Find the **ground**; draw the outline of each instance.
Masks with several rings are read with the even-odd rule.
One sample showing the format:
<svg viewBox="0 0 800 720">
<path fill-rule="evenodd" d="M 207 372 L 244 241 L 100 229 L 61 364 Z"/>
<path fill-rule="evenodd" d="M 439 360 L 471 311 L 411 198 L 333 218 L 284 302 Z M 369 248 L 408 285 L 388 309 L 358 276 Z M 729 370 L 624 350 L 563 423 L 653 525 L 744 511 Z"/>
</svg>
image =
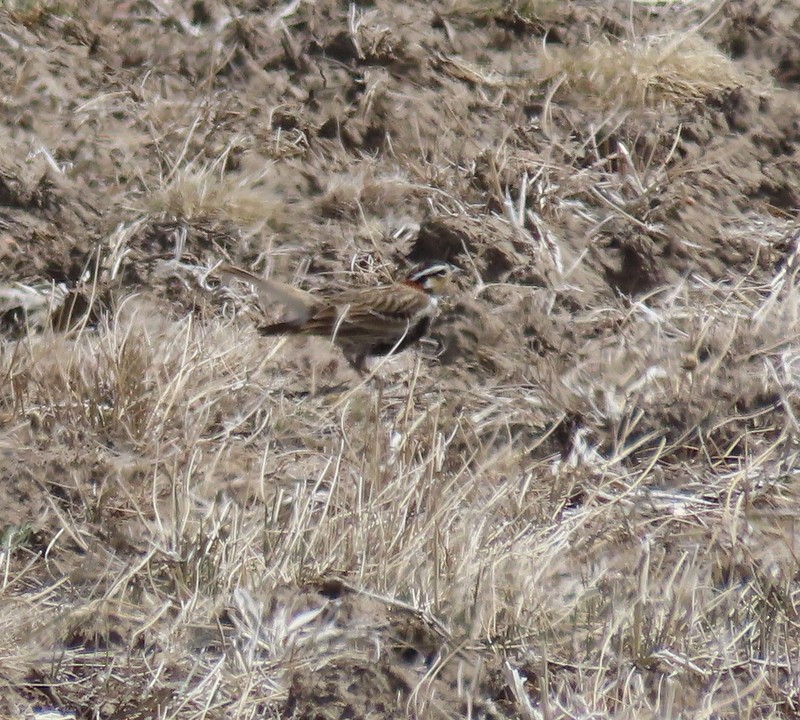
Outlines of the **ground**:
<svg viewBox="0 0 800 720">
<path fill-rule="evenodd" d="M 9 0 L 0 9 L 0 489 L 0 717 L 158 718 L 793 718 L 800 714 L 799 452 L 800 268 L 800 5 L 789 1 L 576 2 L 463 0 L 358 3 Z M 258 322 L 281 317 L 245 284 L 220 280 L 213 267 L 226 261 L 309 289 L 385 283 L 423 260 L 448 260 L 463 269 L 420 350 L 373 363 L 364 381 L 324 339 L 261 337 Z"/>
</svg>

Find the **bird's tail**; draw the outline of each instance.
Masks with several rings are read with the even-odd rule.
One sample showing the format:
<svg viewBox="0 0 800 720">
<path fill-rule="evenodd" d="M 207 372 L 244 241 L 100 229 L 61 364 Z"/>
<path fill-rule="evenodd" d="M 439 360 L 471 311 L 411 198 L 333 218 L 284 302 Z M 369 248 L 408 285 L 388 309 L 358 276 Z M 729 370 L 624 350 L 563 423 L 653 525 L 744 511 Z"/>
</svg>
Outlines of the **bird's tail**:
<svg viewBox="0 0 800 720">
<path fill-rule="evenodd" d="M 265 309 L 269 308 L 274 302 L 281 304 L 288 308 L 295 320 L 285 323 L 278 323 L 275 327 L 283 325 L 291 326 L 301 324 L 307 320 L 316 302 L 312 295 L 287 284 L 267 278 L 260 277 L 246 270 L 230 265 L 223 264 L 216 269 L 217 273 L 224 276 L 233 277 L 248 282 L 254 286 Z M 288 326 L 286 329 L 264 334 L 277 334 L 281 332 L 291 332 Z M 265 326 L 269 328 L 274 326 Z"/>
<path fill-rule="evenodd" d="M 294 321 L 284 321 L 267 325 L 259 326 L 258 329 L 259 334 L 266 336 L 270 336 L 297 333 L 300 329 L 301 323 Z"/>
</svg>

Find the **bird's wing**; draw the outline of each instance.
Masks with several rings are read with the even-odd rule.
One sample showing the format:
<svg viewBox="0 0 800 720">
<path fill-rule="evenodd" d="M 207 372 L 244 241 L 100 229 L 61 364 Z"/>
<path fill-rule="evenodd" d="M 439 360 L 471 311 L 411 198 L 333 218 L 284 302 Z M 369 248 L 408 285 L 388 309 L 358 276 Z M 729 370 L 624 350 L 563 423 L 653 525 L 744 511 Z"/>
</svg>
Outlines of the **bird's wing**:
<svg viewBox="0 0 800 720">
<path fill-rule="evenodd" d="M 329 299 L 327 304 L 321 305 L 312 313 L 304 327 L 307 332 L 344 338 L 352 336 L 367 338 L 372 336 L 379 338 L 396 333 L 401 333 L 422 313 L 430 309 L 431 299 L 424 293 L 401 282 L 395 285 L 343 292 Z"/>
<path fill-rule="evenodd" d="M 409 321 L 416 318 L 420 313 L 429 309 L 432 300 L 427 294 L 416 288 L 404 283 L 397 283 L 393 285 L 347 292 L 342 295 L 340 305 L 350 305 L 350 316 L 354 318 L 354 322 L 362 318 L 383 318 L 393 321 Z"/>
<path fill-rule="evenodd" d="M 217 268 L 216 272 L 223 276 L 232 277 L 248 282 L 254 286 L 265 309 L 277 302 L 287 307 L 298 322 L 305 322 L 310 316 L 318 303 L 314 296 L 290 285 L 275 280 L 260 277 L 246 270 L 231 265 L 223 264 Z"/>
</svg>

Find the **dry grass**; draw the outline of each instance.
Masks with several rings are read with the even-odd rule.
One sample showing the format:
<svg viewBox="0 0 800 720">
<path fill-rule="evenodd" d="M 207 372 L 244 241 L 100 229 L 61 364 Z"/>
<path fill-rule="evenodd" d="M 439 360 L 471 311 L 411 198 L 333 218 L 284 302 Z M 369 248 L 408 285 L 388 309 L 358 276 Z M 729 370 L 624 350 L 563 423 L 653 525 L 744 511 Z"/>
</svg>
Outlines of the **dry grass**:
<svg viewBox="0 0 800 720">
<path fill-rule="evenodd" d="M 698 36 L 690 34 L 640 38 L 614 43 L 602 40 L 566 48 L 548 46 L 540 57 L 537 73 L 539 81 L 555 84 L 560 91 L 608 108 L 631 108 L 654 107 L 665 101 L 679 105 L 745 84 L 745 79 L 739 69 L 715 47 Z"/>
<path fill-rule="evenodd" d="M 80 4 L 69 0 L 5 0 L 0 9 L 8 13 L 8 17 L 13 21 L 29 27 L 34 27 L 45 22 L 50 16 L 69 16 L 74 14 L 80 9 Z"/>
<path fill-rule="evenodd" d="M 181 166 L 177 162 L 161 181 L 158 187 L 146 193 L 144 207 L 147 212 L 189 222 L 199 219 L 226 220 L 245 227 L 277 227 L 281 225 L 285 217 L 282 203 L 270 186 L 272 168 L 268 165 L 257 174 L 233 173 L 226 171 L 230 147 L 212 161 L 193 161 Z"/>
<path fill-rule="evenodd" d="M 555 0 L 514 0 L 510 2 L 503 0 L 452 0 L 448 5 L 448 11 L 453 14 L 462 14 L 486 20 L 499 15 L 511 15 L 515 14 L 525 20 L 546 20 L 564 16 L 564 6 Z"/>
<path fill-rule="evenodd" d="M 447 649 L 429 671 L 440 682 L 411 695 L 415 710 L 423 715 L 453 662 L 473 669 L 481 656 L 499 654 L 529 678 L 526 691 L 539 698 L 546 688 L 554 715 L 635 713 L 661 717 L 715 708 L 708 716 L 737 714 L 780 693 L 797 636 L 795 435 L 781 411 L 798 406 L 791 368 L 799 356 L 796 277 L 779 277 L 772 287 L 684 285 L 659 304 L 645 298 L 621 316 L 626 331 L 604 349 L 588 347 L 567 383 L 593 408 L 592 427 L 607 427 L 605 438 L 577 433 L 567 462 L 536 451 L 549 428 L 535 430 L 549 401 L 540 390 L 513 386 L 463 390 L 427 387 L 419 362 L 390 372 L 384 392 L 361 386 L 316 396 L 286 393 L 284 360 L 229 321 L 172 324 L 147 305 L 131 300 L 109 325 L 68 338 L 40 334 L 1 351 L 4 454 L 28 447 L 36 459 L 20 477 L 46 498 L 35 528 L 7 526 L 3 582 L 6 648 L 0 676 L 16 678 L 21 662 L 38 665 L 58 647 L 49 676 L 68 666 L 76 680 L 60 684 L 59 695 L 70 707 L 108 693 L 102 658 L 126 648 L 114 707 L 160 707 L 162 717 L 185 717 L 204 708 L 249 718 L 253 708 L 285 704 L 294 675 L 348 657 L 355 663 L 385 632 L 373 613 L 402 601 L 438 628 Z M 680 432 L 660 425 L 662 408 L 669 403 L 676 416 L 715 398 L 731 398 Z M 333 576 L 358 590 L 337 603 L 288 591 Z M 777 397 L 772 405 L 737 411 L 735 393 L 749 397 L 741 377 Z M 476 706 L 485 706 L 485 684 L 460 691 Z M 47 537 L 46 564 L 37 561 L 36 538 Z M 547 686 L 529 684 L 547 662 Z M 687 367 L 686 356 L 701 349 L 702 361 Z"/>
<path fill-rule="evenodd" d="M 456 48 L 450 71 L 417 35 L 431 31 L 427 8 L 411 19 L 405 6 L 379 3 L 366 14 L 332 5 L 313 38 L 302 34 L 320 19 L 305 2 L 232 20 L 226 5 L 209 2 L 180 13 L 167 2 L 122 7 L 130 44 L 115 83 L 79 96 L 75 147 L 58 146 L 63 126 L 31 126 L 66 179 L 1 177 L 9 211 L 0 224 L 0 438 L 0 716 L 30 717 L 47 710 L 83 717 L 234 718 L 777 718 L 795 715 L 798 707 L 798 435 L 800 336 L 797 228 L 752 200 L 742 213 L 735 165 L 722 153 L 699 159 L 691 153 L 710 148 L 687 116 L 650 125 L 657 105 L 680 105 L 744 82 L 730 61 L 695 35 L 543 49 L 534 88 L 491 66 L 529 28 L 474 25 L 475 38 L 437 15 L 436 42 Z M 414 251 L 451 255 L 466 271 L 456 296 L 442 301 L 442 357 L 410 353 L 378 364 L 379 382 L 361 382 L 323 340 L 263 338 L 254 329 L 255 297 L 242 285 L 220 286 L 210 270 L 217 261 L 243 258 L 275 275 L 295 270 L 304 284 L 381 282 Z M 456 3 L 453 13 L 490 25 L 497 10 L 548 19 L 556 3 Z M 17 282 L 11 271 L 44 279 L 55 265 L 86 305 L 70 322 L 56 322 L 66 285 Z M 66 180 L 120 193 L 103 212 L 87 212 Z M 138 54 L 146 30 L 161 38 L 164 17 L 183 44 Z M 109 50 L 107 35 L 69 58 L 76 68 Z M 584 98 L 601 106 L 599 127 L 574 112 Z M 367 30 L 381 37 L 381 54 L 358 47 Z M 741 134 L 735 158 L 760 166 Z M 24 46 L 51 50 L 25 23 Z M 148 87 L 155 67 L 163 76 L 164 99 Z M 690 236 L 694 212 L 716 220 Z M 296 133 L 290 152 L 278 152 L 283 133 Z M 1 74 L 3 93 L 22 92 Z"/>
</svg>

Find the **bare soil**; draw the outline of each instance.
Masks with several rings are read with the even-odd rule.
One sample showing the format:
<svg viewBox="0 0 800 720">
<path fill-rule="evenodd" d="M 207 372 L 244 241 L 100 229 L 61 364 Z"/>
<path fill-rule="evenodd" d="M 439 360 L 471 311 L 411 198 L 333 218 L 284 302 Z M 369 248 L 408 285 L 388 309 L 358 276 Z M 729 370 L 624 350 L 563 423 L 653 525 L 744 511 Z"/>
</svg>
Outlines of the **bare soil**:
<svg viewBox="0 0 800 720">
<path fill-rule="evenodd" d="M 796 717 L 800 709 L 797 536 L 800 324 L 797 286 L 800 188 L 800 4 L 789 2 L 441 2 L 131 2 L 10 2 L 0 13 L 0 402 L 0 717 L 30 717 L 46 709 L 85 718 Z M 362 383 L 324 340 L 261 338 L 254 327 L 266 310 L 245 287 L 222 284 L 211 269 L 224 260 L 310 288 L 381 283 L 428 259 L 448 260 L 464 270 L 423 348 L 378 364 L 380 382 Z"/>
</svg>

